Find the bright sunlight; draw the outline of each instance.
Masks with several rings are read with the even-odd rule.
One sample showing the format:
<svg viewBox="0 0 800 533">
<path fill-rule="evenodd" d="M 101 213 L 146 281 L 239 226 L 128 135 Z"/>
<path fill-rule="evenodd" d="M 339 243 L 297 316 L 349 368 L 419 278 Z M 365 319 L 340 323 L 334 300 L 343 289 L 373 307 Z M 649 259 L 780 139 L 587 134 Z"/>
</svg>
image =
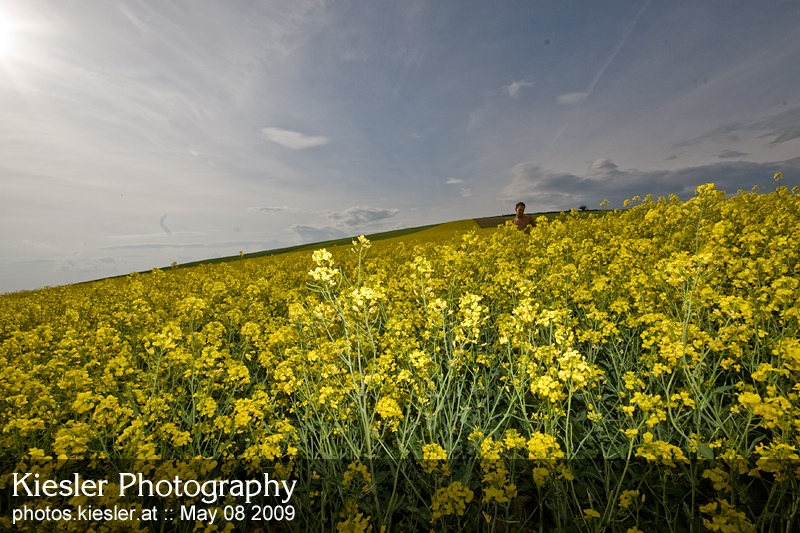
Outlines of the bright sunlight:
<svg viewBox="0 0 800 533">
<path fill-rule="evenodd" d="M 7 57 L 12 49 L 13 43 L 13 34 L 14 24 L 4 13 L 0 12 L 0 59 Z"/>
</svg>

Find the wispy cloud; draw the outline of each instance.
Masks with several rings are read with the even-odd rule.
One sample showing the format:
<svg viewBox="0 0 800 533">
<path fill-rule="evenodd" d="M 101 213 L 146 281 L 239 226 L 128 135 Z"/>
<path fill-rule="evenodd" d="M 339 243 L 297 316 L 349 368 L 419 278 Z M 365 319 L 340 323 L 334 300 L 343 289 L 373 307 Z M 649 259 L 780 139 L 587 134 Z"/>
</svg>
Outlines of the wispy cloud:
<svg viewBox="0 0 800 533">
<path fill-rule="evenodd" d="M 325 136 L 310 136 L 299 132 L 272 127 L 266 127 L 261 130 L 262 135 L 268 140 L 283 146 L 294 150 L 303 149 L 326 145 L 331 141 Z"/>
<path fill-rule="evenodd" d="M 264 206 L 260 206 L 258 207 L 250 207 L 246 210 L 256 212 L 262 212 L 266 213 L 271 214 L 288 211 L 290 207 L 284 206 L 278 206 L 274 207 Z"/>
<path fill-rule="evenodd" d="M 800 107 L 794 107 L 780 113 L 762 119 L 756 120 L 751 123 L 746 125 L 744 129 L 753 130 L 764 130 L 768 132 L 762 136 L 767 137 L 774 136 L 774 139 L 768 144 L 777 144 L 800 138 Z"/>
<path fill-rule="evenodd" d="M 463 183 L 463 180 L 462 179 L 452 178 L 448 178 L 446 182 L 446 184 L 459 184 Z"/>
<path fill-rule="evenodd" d="M 468 121 L 466 129 L 467 133 L 473 132 L 484 119 L 486 115 L 486 111 L 482 108 L 479 108 L 474 110 L 469 113 Z"/>
<path fill-rule="evenodd" d="M 800 138 L 800 107 L 794 107 L 779 113 L 760 118 L 744 123 L 730 123 L 719 126 L 706 133 L 674 145 L 674 147 L 684 147 L 699 144 L 708 140 L 720 144 L 734 143 L 740 141 L 740 136 L 733 133 L 754 132 L 763 131 L 762 138 L 773 138 L 768 144 L 774 145 Z"/>
<path fill-rule="evenodd" d="M 562 94 L 557 97 L 557 105 L 572 105 L 581 103 L 587 99 L 589 95 L 589 92 L 571 92 L 573 93 Z"/>
<path fill-rule="evenodd" d="M 535 83 L 528 81 L 516 81 L 508 85 L 503 87 L 504 91 L 512 98 L 519 98 L 521 92 L 523 88 L 527 88 L 532 87 Z"/>
<path fill-rule="evenodd" d="M 725 124 L 717 127 L 707 133 L 691 139 L 675 144 L 674 147 L 685 147 L 697 144 L 702 142 L 708 140 L 721 144 L 737 142 L 741 139 L 735 135 L 731 135 L 731 133 L 741 129 L 743 124 L 737 123 L 733 123 L 731 124 Z"/>
<path fill-rule="evenodd" d="M 55 249 L 56 247 L 50 244 L 41 243 L 32 241 L 28 239 L 24 239 L 20 242 L 24 247 L 28 247 L 36 249 L 42 249 L 44 250 Z"/>
</svg>

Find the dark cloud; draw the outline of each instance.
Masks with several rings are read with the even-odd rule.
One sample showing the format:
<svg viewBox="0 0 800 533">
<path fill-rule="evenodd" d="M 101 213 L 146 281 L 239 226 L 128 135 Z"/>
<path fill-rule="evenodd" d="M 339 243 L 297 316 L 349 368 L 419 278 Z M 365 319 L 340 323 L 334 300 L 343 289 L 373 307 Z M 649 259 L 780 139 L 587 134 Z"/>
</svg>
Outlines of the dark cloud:
<svg viewBox="0 0 800 533">
<path fill-rule="evenodd" d="M 725 149 L 716 156 L 720 159 L 734 158 L 743 157 L 749 154 L 739 151 L 733 150 L 729 150 Z"/>
<path fill-rule="evenodd" d="M 765 130 L 768 132 L 761 137 L 775 137 L 769 144 L 776 144 L 788 141 L 793 139 L 800 138 L 800 107 L 794 107 L 776 115 L 759 120 L 747 125 L 745 129 L 750 130 Z"/>
<path fill-rule="evenodd" d="M 773 139 L 767 144 L 777 144 L 800 138 L 800 107 L 794 107 L 777 114 L 750 122 L 745 124 L 737 123 L 726 124 L 718 127 L 703 135 L 674 145 L 674 147 L 683 147 L 693 145 L 708 140 L 722 144 L 733 143 L 740 140 L 739 136 L 731 134 L 737 131 L 767 131 L 759 137 Z"/>
<path fill-rule="evenodd" d="M 742 128 L 741 123 L 734 123 L 720 126 L 705 134 L 687 141 L 675 144 L 674 147 L 684 147 L 700 143 L 706 140 L 711 140 L 718 143 L 735 142 L 740 139 L 736 136 L 727 134 Z"/>
<path fill-rule="evenodd" d="M 800 157 L 785 161 L 768 163 L 755 163 L 743 161 L 728 161 L 696 167 L 689 167 L 672 171 L 663 170 L 643 171 L 636 169 L 621 170 L 610 159 L 598 159 L 593 163 L 589 172 L 584 176 L 550 171 L 536 164 L 529 162 L 518 164 L 510 170 L 511 180 L 498 196 L 499 200 L 510 202 L 525 201 L 531 211 L 570 209 L 582 204 L 596 207 L 607 198 L 613 207 L 619 207 L 625 199 L 638 195 L 643 197 L 648 194 L 658 197 L 674 194 L 685 200 L 692 196 L 697 187 L 706 183 L 714 183 L 718 190 L 724 190 L 732 194 L 741 189 L 749 190 L 755 185 L 765 188 L 774 186 L 773 177 L 776 172 L 782 172 L 785 177 L 784 184 L 789 187 L 800 184 Z"/>
<path fill-rule="evenodd" d="M 330 212 L 326 213 L 327 217 L 339 223 L 349 226 L 355 226 L 384 219 L 389 218 L 399 213 L 398 209 L 387 209 L 365 206 L 355 206 L 339 212 Z"/>
<path fill-rule="evenodd" d="M 800 126 L 796 126 L 781 133 L 772 141 L 768 144 L 776 144 L 788 141 L 794 139 L 800 138 Z"/>
<path fill-rule="evenodd" d="M 356 227 L 393 217 L 400 211 L 396 209 L 388 209 L 366 206 L 356 206 L 337 212 L 325 212 L 324 214 L 332 223 L 321 225 L 308 225 L 298 224 L 290 226 L 290 230 L 296 234 L 305 242 L 317 242 L 353 236 Z"/>
</svg>

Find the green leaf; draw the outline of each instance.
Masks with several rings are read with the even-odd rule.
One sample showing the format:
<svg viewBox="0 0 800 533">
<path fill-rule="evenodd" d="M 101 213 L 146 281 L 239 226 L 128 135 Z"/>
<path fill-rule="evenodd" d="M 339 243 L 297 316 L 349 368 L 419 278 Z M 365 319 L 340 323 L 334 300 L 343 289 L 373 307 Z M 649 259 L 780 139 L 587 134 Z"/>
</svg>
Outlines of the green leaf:
<svg viewBox="0 0 800 533">
<path fill-rule="evenodd" d="M 714 460 L 714 454 L 712 449 L 706 445 L 702 444 L 698 444 L 698 454 L 703 458 L 709 460 Z"/>
</svg>

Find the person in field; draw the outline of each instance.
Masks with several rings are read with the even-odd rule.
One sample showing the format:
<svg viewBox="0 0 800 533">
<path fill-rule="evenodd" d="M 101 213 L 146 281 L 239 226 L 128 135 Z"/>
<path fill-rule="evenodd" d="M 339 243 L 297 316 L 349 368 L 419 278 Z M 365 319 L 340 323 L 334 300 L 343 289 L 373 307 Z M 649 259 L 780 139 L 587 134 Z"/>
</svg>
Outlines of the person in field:
<svg viewBox="0 0 800 533">
<path fill-rule="evenodd" d="M 530 229 L 537 226 L 535 222 L 530 215 L 523 214 L 526 206 L 523 202 L 517 202 L 515 209 L 516 215 L 513 222 L 519 230 L 525 231 L 526 233 L 530 233 Z"/>
</svg>

